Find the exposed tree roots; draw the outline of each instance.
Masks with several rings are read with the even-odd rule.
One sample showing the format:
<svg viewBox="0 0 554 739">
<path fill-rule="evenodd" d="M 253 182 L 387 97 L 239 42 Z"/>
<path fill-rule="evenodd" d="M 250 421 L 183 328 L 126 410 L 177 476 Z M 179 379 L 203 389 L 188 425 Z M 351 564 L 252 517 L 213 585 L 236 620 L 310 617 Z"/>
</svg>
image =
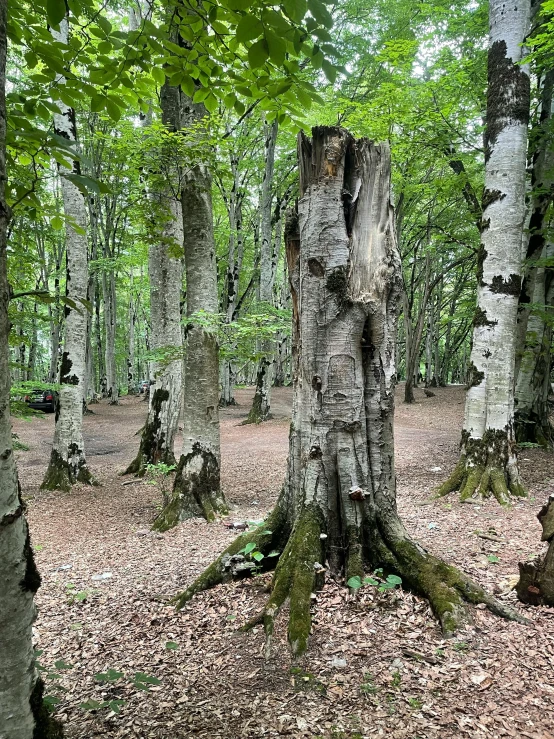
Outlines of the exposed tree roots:
<svg viewBox="0 0 554 739">
<path fill-rule="evenodd" d="M 182 455 L 177 467 L 173 490 L 170 501 L 164 508 L 154 522 L 152 529 L 159 531 L 166 531 L 185 519 L 202 516 L 208 521 L 214 521 L 218 515 L 224 515 L 228 513 L 228 508 L 220 488 L 220 469 L 218 461 L 213 453 L 196 442 L 188 455 Z"/>
<path fill-rule="evenodd" d="M 514 451 L 508 447 L 512 444 L 507 440 L 505 432 L 488 431 L 481 439 L 471 439 L 466 436 L 462 440 L 462 452 L 459 460 L 451 475 L 436 491 L 436 497 L 442 497 L 454 491 L 460 491 L 460 501 L 470 502 L 492 496 L 502 505 L 509 505 L 512 497 L 526 497 L 526 492 L 520 481 Z"/>
<path fill-rule="evenodd" d="M 248 558 L 241 554 L 248 543 L 256 543 L 256 550 L 264 554 L 264 565 L 270 551 L 287 541 L 276 566 L 270 595 L 264 610 L 250 621 L 245 628 L 263 623 L 266 635 L 266 657 L 268 657 L 276 618 L 283 604 L 288 600 L 290 605 L 288 628 L 288 638 L 293 656 L 298 657 L 306 651 L 311 627 L 311 609 L 315 591 L 323 586 L 326 560 L 326 527 L 324 518 L 316 505 L 305 505 L 289 535 L 279 504 L 260 529 L 246 532 L 237 538 L 225 551 L 188 589 L 176 597 L 173 601 L 179 609 L 196 594 L 227 580 L 250 573 L 254 567 L 248 565 Z M 372 527 L 363 527 L 367 533 L 371 532 L 371 545 L 362 550 L 356 541 L 346 557 L 346 578 L 380 567 L 401 577 L 404 584 L 427 599 L 446 636 L 451 636 L 470 619 L 465 603 L 483 604 L 496 615 L 522 623 L 527 623 L 517 612 L 505 606 L 456 568 L 435 557 L 405 535 L 391 535 L 389 526 L 381 526 L 378 521 Z"/>
<path fill-rule="evenodd" d="M 99 484 L 90 471 L 87 466 L 81 451 L 75 445 L 71 445 L 69 452 L 68 461 L 65 461 L 58 452 L 52 449 L 50 461 L 40 489 L 51 490 L 60 490 L 65 492 L 69 492 L 74 484 L 78 482 L 95 486 Z"/>
</svg>

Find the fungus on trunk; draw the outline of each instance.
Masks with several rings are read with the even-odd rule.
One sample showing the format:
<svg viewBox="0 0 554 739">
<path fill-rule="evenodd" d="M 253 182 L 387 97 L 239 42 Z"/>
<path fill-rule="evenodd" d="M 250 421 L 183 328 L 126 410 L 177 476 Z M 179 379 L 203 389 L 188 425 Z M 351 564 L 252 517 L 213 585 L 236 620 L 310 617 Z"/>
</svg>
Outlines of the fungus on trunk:
<svg viewBox="0 0 554 739">
<path fill-rule="evenodd" d="M 225 580 L 244 567 L 244 548 L 253 543 L 264 558 L 263 563 L 275 561 L 270 552 L 280 551 L 267 606 L 255 621 L 264 624 L 269 647 L 277 613 L 286 600 L 290 599 L 289 640 L 294 656 L 305 651 L 311 626 L 311 594 L 322 585 L 325 570 L 348 579 L 380 567 L 401 577 L 405 584 L 428 599 L 446 634 L 454 632 L 467 616 L 464 601 L 483 603 L 502 616 L 519 620 L 519 615 L 509 610 L 458 570 L 434 556 L 410 538 L 397 514 L 393 430 L 396 325 L 402 286 L 400 261 L 395 238 L 393 211 L 390 202 L 390 154 L 387 146 L 356 139 L 342 128 L 314 127 L 311 139 L 299 136 L 300 192 L 298 219 L 299 235 L 289 218 L 286 231 L 287 258 L 293 304 L 293 405 L 286 480 L 275 508 L 261 528 L 241 534 L 205 572 L 174 600 L 181 608 L 194 594 Z"/>
</svg>

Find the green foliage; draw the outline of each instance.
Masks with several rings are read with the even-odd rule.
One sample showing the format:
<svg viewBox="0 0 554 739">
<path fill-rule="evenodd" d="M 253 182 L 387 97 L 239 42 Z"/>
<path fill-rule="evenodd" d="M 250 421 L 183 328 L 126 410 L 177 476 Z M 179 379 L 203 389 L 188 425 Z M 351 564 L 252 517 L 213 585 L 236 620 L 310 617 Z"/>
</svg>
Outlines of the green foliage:
<svg viewBox="0 0 554 739">
<path fill-rule="evenodd" d="M 386 578 L 381 577 L 383 573 L 380 569 L 375 571 L 374 577 L 364 577 L 363 579 L 359 576 L 350 577 L 347 583 L 348 587 L 354 590 L 356 590 L 366 585 L 377 587 L 378 591 L 381 592 L 394 589 L 402 585 L 402 580 L 399 576 L 392 574 L 387 575 Z"/>
</svg>

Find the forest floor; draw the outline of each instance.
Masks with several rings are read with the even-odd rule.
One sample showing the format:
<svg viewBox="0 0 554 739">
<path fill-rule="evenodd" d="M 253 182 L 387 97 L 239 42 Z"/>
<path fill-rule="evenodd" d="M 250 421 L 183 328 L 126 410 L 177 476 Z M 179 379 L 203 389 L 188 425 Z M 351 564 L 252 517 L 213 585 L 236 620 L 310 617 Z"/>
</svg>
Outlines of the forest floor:
<svg viewBox="0 0 554 739">
<path fill-rule="evenodd" d="M 165 603 L 194 579 L 236 535 L 223 524 L 191 520 L 162 535 L 148 531 L 162 500 L 158 487 L 142 482 L 125 485 L 120 473 L 136 454 L 147 405 L 139 398 L 124 398 L 118 408 L 99 403 L 84 421 L 87 460 L 102 487 L 74 489 L 70 494 L 38 491 L 49 457 L 54 417 L 14 422 L 15 431 L 31 449 L 17 453 L 21 484 L 28 503 L 32 539 L 43 583 L 37 597 L 39 611 L 35 635 L 42 665 L 51 668 L 60 659 L 73 667 L 55 670 L 62 678 L 47 678 L 47 692 L 61 699 L 55 708 L 69 738 L 113 737 L 238 739 L 270 737 L 431 739 L 508 737 L 554 739 L 554 609 L 518 607 L 532 622 L 527 626 L 506 622 L 481 609 L 473 609 L 473 622 L 453 639 L 444 641 L 426 602 L 400 590 L 379 594 L 370 586 L 352 594 L 331 580 L 317 596 L 313 631 L 308 652 L 298 665 L 291 665 L 286 639 L 286 612 L 280 616 L 270 660 L 263 660 L 264 635 L 261 626 L 245 634 L 237 629 L 263 607 L 268 576 L 221 586 L 196 597 L 179 613 Z M 464 399 L 463 387 L 438 388 L 433 399 L 416 390 L 416 405 L 403 405 L 399 386 L 395 427 L 399 509 L 411 535 L 513 605 L 517 603 L 508 583 L 518 572 L 517 564 L 543 550 L 536 513 L 554 486 L 553 456 L 538 449 L 521 450 L 521 469 L 531 496 L 504 510 L 494 502 L 460 504 L 455 494 L 428 505 L 429 492 L 450 472 L 457 458 Z M 282 485 L 287 455 L 291 390 L 276 389 L 273 398 L 274 420 L 259 426 L 239 426 L 249 409 L 250 390 L 237 391 L 239 406 L 222 412 L 222 475 L 225 494 L 233 509 L 228 521 L 260 521 L 271 509 Z M 119 714 L 107 707 L 91 711 L 80 707 L 90 701 L 123 700 Z M 147 693 L 133 679 L 137 672 L 160 679 Z M 104 684 L 93 677 L 112 668 L 124 676 Z M 487 531 L 501 541 L 479 538 L 474 531 Z"/>
</svg>

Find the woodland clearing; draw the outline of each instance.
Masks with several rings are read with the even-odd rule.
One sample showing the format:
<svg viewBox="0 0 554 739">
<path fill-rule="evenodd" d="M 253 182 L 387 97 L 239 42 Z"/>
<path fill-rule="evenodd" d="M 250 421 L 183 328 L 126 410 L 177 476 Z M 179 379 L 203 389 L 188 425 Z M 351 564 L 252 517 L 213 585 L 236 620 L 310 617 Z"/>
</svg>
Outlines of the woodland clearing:
<svg viewBox="0 0 554 739">
<path fill-rule="evenodd" d="M 70 493 L 39 491 L 52 440 L 53 416 L 14 421 L 14 430 L 30 450 L 16 453 L 42 585 L 36 596 L 39 612 L 34 634 L 41 664 L 50 669 L 58 659 L 73 666 L 55 680 L 48 679 L 46 693 L 61 698 L 55 709 L 70 739 L 101 736 L 176 739 L 195 736 L 222 739 L 298 736 L 349 739 L 378 736 L 408 739 L 509 737 L 554 738 L 554 611 L 520 605 L 506 583 L 518 574 L 517 564 L 537 554 L 541 548 L 537 511 L 554 486 L 552 454 L 532 447 L 520 450 L 521 471 L 530 496 L 505 509 L 492 500 L 474 504 L 460 503 L 456 494 L 428 503 L 429 494 L 457 459 L 465 390 L 461 385 L 438 389 L 431 399 L 417 388 L 415 405 L 400 404 L 403 387 L 398 385 L 395 428 L 399 510 L 410 534 L 433 552 L 456 565 L 531 620 L 528 626 L 502 620 L 479 608 L 472 608 L 473 622 L 452 640 L 445 640 L 425 601 L 399 589 L 382 593 L 368 586 L 350 595 L 342 583 L 328 582 L 316 600 L 312 634 L 306 656 L 293 664 L 286 641 L 286 608 L 279 616 L 270 660 L 263 660 L 263 627 L 242 634 L 238 629 L 263 607 L 270 575 L 219 586 L 197 596 L 178 613 L 166 602 L 194 580 L 237 534 L 220 520 L 214 523 L 192 518 L 162 535 L 149 530 L 162 501 L 159 489 L 142 479 L 130 484 L 119 474 L 133 457 L 147 408 L 139 397 L 123 397 L 118 407 L 101 401 L 83 421 L 88 462 L 101 487 L 75 486 Z M 271 511 L 285 476 L 292 389 L 273 389 L 273 419 L 261 425 L 239 425 L 248 413 L 253 390 L 237 390 L 238 405 L 221 411 L 222 485 L 232 511 L 224 522 L 258 521 Z M 119 715 L 107 708 L 87 712 L 80 705 L 90 700 L 123 700 Z M 161 681 L 142 692 L 128 679 L 140 671 Z M 103 684 L 93 677 L 112 668 L 125 676 Z"/>
</svg>

